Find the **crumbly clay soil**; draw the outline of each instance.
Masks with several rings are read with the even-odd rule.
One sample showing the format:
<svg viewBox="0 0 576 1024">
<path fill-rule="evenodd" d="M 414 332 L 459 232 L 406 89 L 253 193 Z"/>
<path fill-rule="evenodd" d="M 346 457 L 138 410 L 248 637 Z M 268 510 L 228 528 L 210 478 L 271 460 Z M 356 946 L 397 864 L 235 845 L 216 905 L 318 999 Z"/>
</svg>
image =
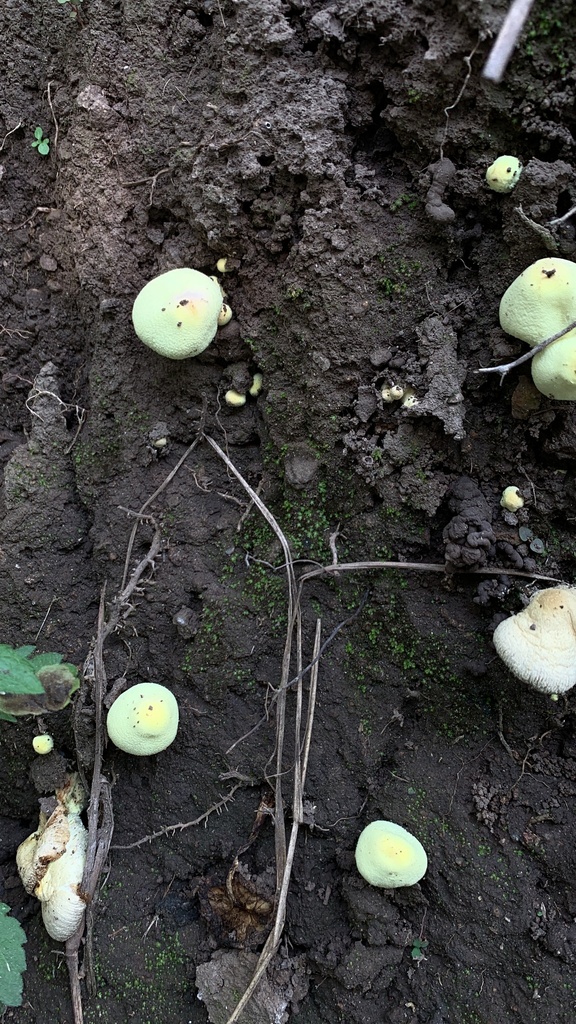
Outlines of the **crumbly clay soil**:
<svg viewBox="0 0 576 1024">
<path fill-rule="evenodd" d="M 498 328 L 498 303 L 505 288 L 529 263 L 548 254 L 575 258 L 575 219 L 566 215 L 576 204 L 574 13 L 570 0 L 538 1 L 501 86 L 483 81 L 480 71 L 507 6 L 504 0 L 370 0 L 84 0 L 77 18 L 58 0 L 7 0 L 0 12 L 3 71 L 0 101 L 0 327 L 2 506 L 0 553 L 1 642 L 57 652 L 81 667 L 93 648 L 103 587 L 106 613 L 154 541 L 157 549 L 103 648 L 110 691 L 145 679 L 171 686 L 179 700 L 182 722 L 174 745 L 149 759 L 106 748 L 102 773 L 111 786 L 115 830 L 92 913 L 94 983 L 81 982 L 85 1023 L 224 1024 L 246 986 L 270 926 L 275 891 L 274 792 L 277 709 L 288 614 L 285 553 L 264 515 L 206 436 L 213 438 L 285 532 L 298 578 L 315 566 L 385 560 L 436 566 L 435 570 L 362 568 L 315 576 L 301 585 L 302 660 L 310 663 L 317 619 L 322 643 L 313 733 L 282 943 L 242 1020 L 247 1024 L 528 1024 L 573 1022 L 576 1006 L 576 715 L 571 693 L 554 703 L 511 678 L 490 643 L 495 622 L 520 608 L 544 577 L 573 581 L 576 421 L 572 402 L 551 402 L 534 390 L 526 364 L 504 378 L 474 371 L 512 359 L 524 349 Z M 15 868 L 15 847 L 37 826 L 39 797 L 53 791 L 66 768 L 92 772 L 94 711 L 89 670 L 77 705 L 44 718 L 57 746 L 47 760 L 33 755 L 34 718 L 0 724 L 0 894 L 27 931 L 23 1006 L 5 1011 L 9 1024 L 73 1024 L 64 948 L 47 937 L 36 900 L 24 893 Z M 185 265 L 213 274 L 224 256 L 223 286 L 235 316 L 200 357 L 180 362 L 165 361 L 135 339 L 129 314 L 136 293 L 155 273 Z M 392 819 L 415 833 L 428 850 L 429 870 L 419 886 L 388 892 L 369 887 L 355 872 L 353 850 L 360 829 L 373 818 Z M 281 777 L 286 829 L 291 831 L 296 686 L 289 687 Z M 513 194 L 496 194 L 485 187 L 484 170 L 502 152 L 519 156 L 525 169 Z M 223 402 L 227 388 L 245 390 L 259 371 L 263 391 L 238 409 Z M 518 516 L 502 513 L 499 496 L 507 485 L 518 485 L 527 500 Z M 382 402 L 381 388 L 413 388 L 418 405 Z M 38 126 L 50 143 L 47 156 L 31 146 Z"/>
</svg>

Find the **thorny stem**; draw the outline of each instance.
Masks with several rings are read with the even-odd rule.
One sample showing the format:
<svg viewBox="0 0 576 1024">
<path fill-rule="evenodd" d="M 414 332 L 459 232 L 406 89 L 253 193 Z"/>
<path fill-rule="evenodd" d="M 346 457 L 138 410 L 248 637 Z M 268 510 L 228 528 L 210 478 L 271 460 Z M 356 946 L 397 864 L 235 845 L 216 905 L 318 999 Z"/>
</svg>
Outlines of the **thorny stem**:
<svg viewBox="0 0 576 1024">
<path fill-rule="evenodd" d="M 478 373 L 500 373 L 502 382 L 506 374 L 512 369 L 530 360 L 537 354 L 554 342 L 565 336 L 571 331 L 576 328 L 576 319 L 568 325 L 568 326 L 524 353 L 521 356 L 507 364 L 502 364 L 495 367 L 484 367 L 478 368 L 473 372 Z"/>
</svg>

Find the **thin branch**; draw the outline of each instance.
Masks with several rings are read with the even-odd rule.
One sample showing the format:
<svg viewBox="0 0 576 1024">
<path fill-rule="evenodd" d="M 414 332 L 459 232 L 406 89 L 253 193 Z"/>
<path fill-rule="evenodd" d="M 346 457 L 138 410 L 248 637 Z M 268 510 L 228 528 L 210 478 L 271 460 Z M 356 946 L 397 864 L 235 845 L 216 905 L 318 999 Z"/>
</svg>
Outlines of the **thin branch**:
<svg viewBox="0 0 576 1024">
<path fill-rule="evenodd" d="M 299 626 L 300 608 L 296 598 L 297 588 L 292 554 L 285 535 L 275 518 L 257 493 L 248 483 L 216 441 L 208 435 L 204 435 L 205 439 L 215 451 L 247 492 L 278 538 L 283 549 L 286 569 L 288 589 L 288 623 L 282 661 L 281 678 L 277 703 L 276 736 L 275 821 L 275 844 L 277 887 L 281 885 L 287 854 L 282 789 L 283 767 L 282 763 L 286 707 L 286 685 L 290 675 L 290 663 L 294 629 Z"/>
<path fill-rule="evenodd" d="M 482 71 L 482 76 L 496 84 L 500 83 L 502 79 L 511 56 L 521 34 L 535 0 L 513 0 L 495 41 Z"/>
<path fill-rule="evenodd" d="M 4 148 L 4 146 L 9 136 L 18 130 L 22 126 L 23 122 L 19 122 L 15 127 L 7 132 L 4 136 L 0 145 L 0 153 Z"/>
<path fill-rule="evenodd" d="M 56 152 L 58 143 L 59 131 L 59 124 L 55 114 L 51 94 L 52 80 L 47 85 L 47 97 L 55 128 L 55 134 L 52 146 L 54 153 Z"/>
<path fill-rule="evenodd" d="M 553 226 L 563 223 L 572 217 L 576 212 L 576 204 L 563 215 L 559 217 L 553 219 L 549 221 L 549 224 Z"/>
<path fill-rule="evenodd" d="M 368 591 L 363 596 L 357 608 L 345 619 L 338 624 L 323 643 L 320 649 L 316 659 L 318 661 L 340 632 L 358 617 L 365 605 L 368 598 Z M 227 756 L 240 744 L 246 740 L 269 720 L 270 712 L 281 690 L 277 689 L 268 704 L 266 712 L 256 724 L 246 733 L 237 739 L 225 752 Z M 303 680 L 307 673 L 314 669 L 316 663 L 314 657 L 306 666 L 300 669 L 298 673 L 284 684 L 286 690 Z M 300 584 L 299 593 L 302 589 L 302 584 Z"/>
<path fill-rule="evenodd" d="M 471 61 L 479 46 L 479 39 L 470 53 L 463 58 L 463 60 L 467 68 L 467 73 L 460 89 L 453 103 L 444 109 L 445 121 L 444 133 L 440 144 L 439 151 L 440 160 L 442 161 L 444 157 L 444 145 L 447 139 L 450 116 L 450 112 L 456 108 L 462 98 L 472 74 L 472 66 Z"/>
<path fill-rule="evenodd" d="M 478 373 L 500 373 L 502 382 L 506 374 L 512 369 L 530 360 L 537 354 L 554 342 L 560 339 L 576 328 L 576 319 L 565 328 L 530 349 L 514 360 L 507 364 L 503 364 L 495 367 L 484 367 L 478 368 L 473 372 Z"/>
<path fill-rule="evenodd" d="M 133 546 L 138 528 L 140 519 L 144 516 L 145 511 L 152 502 L 158 497 L 171 481 L 183 464 L 200 441 L 202 436 L 200 431 L 195 439 L 186 450 L 176 464 L 156 490 L 146 500 L 137 513 L 133 513 L 137 518 L 130 535 L 125 560 L 122 580 L 120 590 L 123 591 L 125 587 L 129 572 L 129 568 Z"/>
<path fill-rule="evenodd" d="M 229 803 L 238 789 L 246 784 L 246 779 L 235 784 L 228 793 L 217 802 L 211 805 L 208 809 L 195 819 L 184 823 L 179 823 L 165 826 L 157 831 L 129 844 L 112 844 L 111 850 L 130 850 L 141 846 L 163 836 L 171 834 L 177 831 L 181 831 L 200 824 L 206 821 L 214 813 L 220 814 L 222 810 L 226 809 Z"/>
<path fill-rule="evenodd" d="M 83 1015 L 79 977 L 79 949 L 86 930 L 84 969 L 89 980 L 94 981 L 92 949 L 93 902 L 98 886 L 101 872 L 107 857 L 113 831 L 113 820 L 112 803 L 109 784 L 102 774 L 103 746 L 103 704 L 107 683 L 103 654 L 104 641 L 108 633 L 105 618 L 105 587 L 102 587 L 100 598 L 97 634 L 93 649 L 93 657 L 89 655 L 89 664 L 94 673 L 93 679 L 94 729 L 93 768 L 87 817 L 88 821 L 88 844 L 85 865 L 80 890 L 85 896 L 89 909 L 75 933 L 66 941 L 66 956 L 69 974 L 74 1024 L 83 1024 Z M 78 722 L 79 708 L 76 704 L 74 726 L 76 731 Z"/>
<path fill-rule="evenodd" d="M 279 946 L 285 923 L 287 901 L 299 829 L 303 821 L 303 795 L 309 756 L 316 699 L 321 630 L 321 621 L 317 620 L 312 662 L 314 666 L 308 698 L 308 708 L 304 736 L 301 741 L 299 714 L 297 718 L 295 741 L 297 750 L 294 772 L 292 812 L 293 819 L 286 860 L 277 901 L 274 926 L 261 953 L 250 983 L 225 1024 L 236 1024 L 260 982 Z M 301 693 L 298 706 L 301 708 Z"/>
<path fill-rule="evenodd" d="M 328 565 L 311 570 L 300 577 L 300 584 L 311 578 L 323 575 L 335 574 L 346 571 L 394 569 L 422 571 L 442 572 L 452 578 L 464 576 L 485 575 L 492 576 L 503 575 L 550 582 L 563 582 L 557 578 L 524 571 L 497 567 L 468 569 L 461 569 L 450 572 L 445 564 L 431 563 L 419 563 L 384 561 L 370 562 L 341 563 Z"/>
</svg>

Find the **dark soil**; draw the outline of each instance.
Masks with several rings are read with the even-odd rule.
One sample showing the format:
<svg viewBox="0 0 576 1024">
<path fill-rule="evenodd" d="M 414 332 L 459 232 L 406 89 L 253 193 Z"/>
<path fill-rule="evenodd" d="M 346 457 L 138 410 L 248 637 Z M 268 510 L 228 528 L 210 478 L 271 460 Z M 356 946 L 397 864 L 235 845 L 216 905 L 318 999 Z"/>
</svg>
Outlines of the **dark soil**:
<svg viewBox="0 0 576 1024">
<path fill-rule="evenodd" d="M 95 637 L 102 586 L 110 602 L 120 590 L 133 519 L 203 429 L 218 442 L 283 527 L 300 575 L 313 564 L 384 560 L 445 565 L 449 571 L 361 570 L 314 578 L 302 587 L 303 658 L 310 661 L 316 618 L 326 641 L 346 619 L 323 653 L 308 777 L 282 946 L 244 1021 L 311 1024 L 494 1024 L 573 1021 L 576 1008 L 576 712 L 571 695 L 554 703 L 510 677 L 490 644 L 494 624 L 534 590 L 534 575 L 573 581 L 576 424 L 572 403 L 549 401 L 533 389 L 526 365 L 503 379 L 474 372 L 522 352 L 498 327 L 498 302 L 505 288 L 530 262 L 551 253 L 574 258 L 575 221 L 549 225 L 576 204 L 574 12 L 569 0 L 537 4 L 501 87 L 484 82 L 479 73 L 507 6 L 506 1 L 292 0 L 84 0 L 79 18 L 55 0 L 7 0 L 2 9 L 0 369 L 3 376 L 0 457 L 5 471 L 0 551 L 1 642 L 61 652 L 81 666 Z M 274 832 L 269 800 L 274 783 L 275 705 L 287 624 L 286 579 L 279 540 L 215 450 L 202 438 L 141 519 L 128 570 L 144 559 L 157 526 L 163 545 L 104 652 L 109 684 L 150 679 L 174 688 L 182 722 L 174 745 L 148 760 L 106 749 L 103 774 L 112 784 L 115 831 L 94 914 L 95 992 L 83 991 L 85 1022 L 224 1022 L 242 993 L 266 934 L 266 904 L 274 895 Z M 80 759 L 70 706 L 44 719 L 56 742 L 55 762 L 33 757 L 34 718 L 0 724 L 2 892 L 28 936 L 24 1004 L 5 1016 L 17 1024 L 72 1024 L 64 950 L 43 931 L 38 902 L 22 889 L 13 860 L 17 844 L 38 825 L 38 794 L 55 786 L 51 769 Z M 131 328 L 130 307 L 142 284 L 164 269 L 191 265 L 209 274 L 227 256 L 224 284 L 235 316 L 199 358 L 171 363 L 140 345 Z M 390 893 L 369 887 L 356 873 L 352 854 L 359 831 L 373 818 L 389 818 L 412 830 L 427 848 L 430 868 L 420 885 Z M 501 153 L 516 154 L 526 166 L 514 194 L 493 194 L 484 183 L 485 168 Z M 264 391 L 238 410 L 223 403 L 227 387 L 261 371 Z M 286 820 L 290 829 L 294 707 L 290 691 L 283 770 Z M 214 894 L 239 856 L 236 898 L 245 915 L 240 924 Z M 381 387 L 394 384 L 413 388 L 420 403 L 411 409 L 380 400 Z M 499 495 L 510 483 L 523 489 L 527 502 L 519 517 L 503 516 Z M 76 735 L 90 747 L 90 692 Z M 480 538 L 479 547 L 459 542 L 456 515 Z M 201 823 L 134 845 L 154 832 L 199 818 Z M 446 184 L 433 167 L 443 156 L 457 168 Z M 51 142 L 48 156 L 31 147 L 37 126 Z M 522 524 L 543 542 L 532 552 L 517 532 Z M 264 902 L 247 923 L 245 906 L 256 893 Z M 202 817 L 234 789 L 233 800 Z"/>
</svg>

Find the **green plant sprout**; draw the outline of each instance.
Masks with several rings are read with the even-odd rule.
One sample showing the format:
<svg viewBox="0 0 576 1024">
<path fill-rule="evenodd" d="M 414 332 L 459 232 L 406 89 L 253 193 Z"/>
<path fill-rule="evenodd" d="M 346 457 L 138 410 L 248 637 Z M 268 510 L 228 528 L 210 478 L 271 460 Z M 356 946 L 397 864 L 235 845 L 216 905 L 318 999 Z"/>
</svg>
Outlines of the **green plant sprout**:
<svg viewBox="0 0 576 1024">
<path fill-rule="evenodd" d="M 19 922 L 8 916 L 9 907 L 0 901 L 0 1015 L 2 1015 L 6 1006 L 20 1006 L 22 1002 L 22 973 L 27 965 L 24 951 L 22 947 L 27 938 Z"/>
<path fill-rule="evenodd" d="M 44 137 L 43 129 L 39 126 L 34 131 L 34 141 L 31 143 L 32 147 L 37 149 L 38 153 L 46 157 L 50 151 L 50 143 L 49 138 Z"/>
<path fill-rule="evenodd" d="M 426 959 L 425 954 L 429 944 L 427 940 L 416 937 L 412 940 L 411 957 L 414 961 L 419 962 Z"/>
<path fill-rule="evenodd" d="M 57 0 L 58 3 L 62 5 L 66 5 L 68 11 L 71 17 L 75 19 L 81 20 L 80 15 L 80 6 L 84 0 Z"/>
<path fill-rule="evenodd" d="M 80 686 L 77 668 L 73 664 L 62 663 L 62 655 L 51 653 L 34 655 L 35 646 L 28 645 L 15 649 L 5 644 L 0 644 L 0 720 L 16 722 L 16 717 L 29 714 L 38 715 L 62 709 L 69 703 L 72 695 Z"/>
</svg>

